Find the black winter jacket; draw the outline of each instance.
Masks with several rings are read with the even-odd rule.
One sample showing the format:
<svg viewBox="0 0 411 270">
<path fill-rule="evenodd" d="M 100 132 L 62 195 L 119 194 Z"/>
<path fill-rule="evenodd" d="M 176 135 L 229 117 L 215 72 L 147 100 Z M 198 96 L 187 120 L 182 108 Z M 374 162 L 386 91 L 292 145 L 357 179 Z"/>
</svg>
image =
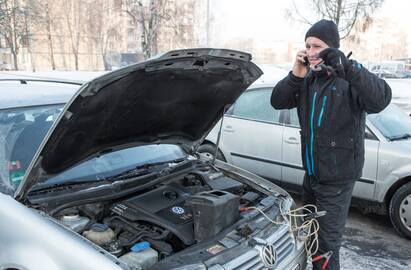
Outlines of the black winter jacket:
<svg viewBox="0 0 411 270">
<path fill-rule="evenodd" d="M 301 131 L 301 149 L 303 165 L 308 175 L 315 177 L 322 183 L 337 182 L 341 183 L 353 181 L 360 179 L 364 162 L 364 147 L 365 119 L 366 113 L 377 113 L 383 110 L 391 101 L 391 90 L 387 83 L 370 72 L 355 61 L 351 61 L 352 65 L 347 72 L 346 79 L 312 71 L 304 78 L 299 78 L 290 73 L 274 87 L 271 98 L 271 104 L 276 109 L 289 109 L 297 107 Z"/>
</svg>

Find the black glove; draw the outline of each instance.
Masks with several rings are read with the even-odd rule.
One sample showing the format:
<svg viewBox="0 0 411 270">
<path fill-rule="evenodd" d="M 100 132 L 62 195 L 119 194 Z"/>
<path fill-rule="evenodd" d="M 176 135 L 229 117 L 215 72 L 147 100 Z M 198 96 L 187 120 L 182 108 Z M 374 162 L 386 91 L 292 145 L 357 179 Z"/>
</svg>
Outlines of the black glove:
<svg viewBox="0 0 411 270">
<path fill-rule="evenodd" d="M 333 68 L 338 76 L 345 78 L 345 76 L 351 64 L 343 52 L 335 48 L 327 48 L 320 52 L 318 56 L 320 58 L 323 60 L 325 65 Z"/>
</svg>

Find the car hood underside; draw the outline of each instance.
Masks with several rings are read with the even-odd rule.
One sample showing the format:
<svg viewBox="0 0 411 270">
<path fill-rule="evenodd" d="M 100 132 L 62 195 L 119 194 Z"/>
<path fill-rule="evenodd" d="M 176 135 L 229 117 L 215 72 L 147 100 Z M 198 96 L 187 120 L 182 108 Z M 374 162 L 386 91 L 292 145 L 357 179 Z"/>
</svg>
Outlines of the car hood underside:
<svg viewBox="0 0 411 270">
<path fill-rule="evenodd" d="M 58 120 L 54 124 L 34 158 L 15 196 L 20 199 L 36 183 L 43 182 L 55 175 L 87 159 L 106 153 L 133 146 L 149 144 L 169 143 L 181 145 L 187 152 L 193 152 L 221 117 L 225 108 L 234 102 L 251 83 L 261 76 L 262 72 L 251 60 L 251 55 L 237 51 L 213 49 L 193 49 L 173 51 L 156 58 L 112 72 L 85 84 L 66 106 Z"/>
</svg>

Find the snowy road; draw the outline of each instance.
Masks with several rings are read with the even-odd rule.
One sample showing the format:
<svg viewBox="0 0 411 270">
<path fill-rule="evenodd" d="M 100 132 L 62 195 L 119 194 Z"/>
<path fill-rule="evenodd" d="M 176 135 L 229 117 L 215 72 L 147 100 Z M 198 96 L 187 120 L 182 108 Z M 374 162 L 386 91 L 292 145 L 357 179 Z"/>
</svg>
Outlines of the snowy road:
<svg viewBox="0 0 411 270">
<path fill-rule="evenodd" d="M 411 270 L 411 240 L 405 239 L 398 235 L 392 226 L 388 217 L 379 215 L 369 214 L 365 215 L 355 208 L 351 208 L 349 214 L 343 237 L 342 247 L 340 251 L 340 256 L 341 270 Z M 302 205 L 298 199 L 298 195 L 293 194 L 293 198 L 297 200 L 297 205 Z M 306 270 L 312 270 L 311 265 Z"/>
<path fill-rule="evenodd" d="M 364 215 L 355 209 L 350 209 L 349 218 L 344 232 L 343 241 L 343 246 L 341 252 L 341 269 L 351 270 L 356 269 L 360 270 L 364 269 L 399 270 L 411 270 L 411 241 L 399 236 L 391 225 L 388 217 L 375 215 Z"/>
</svg>

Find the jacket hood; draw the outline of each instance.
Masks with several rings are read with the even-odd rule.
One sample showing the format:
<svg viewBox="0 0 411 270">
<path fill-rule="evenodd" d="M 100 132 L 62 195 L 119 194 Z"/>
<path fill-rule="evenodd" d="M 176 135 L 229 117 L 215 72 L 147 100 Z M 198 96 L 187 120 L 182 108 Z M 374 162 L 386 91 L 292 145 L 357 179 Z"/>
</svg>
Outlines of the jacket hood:
<svg viewBox="0 0 411 270">
<path fill-rule="evenodd" d="M 168 143 L 181 145 L 187 152 L 193 152 L 221 117 L 226 106 L 232 104 L 263 72 L 252 62 L 250 54 L 236 51 L 219 49 L 188 49 L 168 52 L 156 58 L 114 71 L 85 84 L 67 104 L 60 116 L 53 125 L 33 159 L 15 195 L 16 198 L 23 198 L 36 183 L 42 182 L 85 160 L 108 152 L 139 145 Z"/>
</svg>

